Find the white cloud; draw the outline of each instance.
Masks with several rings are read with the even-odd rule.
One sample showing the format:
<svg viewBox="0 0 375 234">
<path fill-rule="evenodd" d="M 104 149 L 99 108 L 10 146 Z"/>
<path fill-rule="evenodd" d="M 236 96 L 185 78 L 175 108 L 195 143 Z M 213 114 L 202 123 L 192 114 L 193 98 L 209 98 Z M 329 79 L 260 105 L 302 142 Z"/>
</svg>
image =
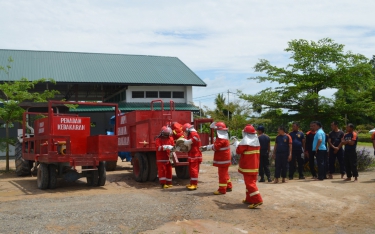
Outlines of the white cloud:
<svg viewBox="0 0 375 234">
<path fill-rule="evenodd" d="M 373 13 L 375 8 L 375 1 L 371 0 L 354 1 L 346 0 L 316 1 L 309 0 L 303 1 L 288 0 L 274 1 L 227 1 L 221 0 L 201 1 L 197 0 L 189 1 L 123 1 L 119 0 L 103 1 L 43 1 L 39 0 L 27 1 L 0 1 L 0 48 L 11 49 L 66 51 L 157 55 L 178 57 L 194 71 L 199 74 L 205 72 L 206 76 L 202 77 L 208 84 L 207 89 L 194 88 L 194 98 L 209 93 L 215 93 L 242 88 L 249 92 L 256 92 L 264 88 L 264 84 L 255 84 L 245 79 L 253 73 L 252 67 L 262 57 L 278 65 L 286 65 L 288 56 L 283 50 L 291 39 L 317 40 L 326 37 L 332 38 L 337 42 L 347 45 L 345 49 L 371 57 L 375 50 L 375 30 Z"/>
</svg>

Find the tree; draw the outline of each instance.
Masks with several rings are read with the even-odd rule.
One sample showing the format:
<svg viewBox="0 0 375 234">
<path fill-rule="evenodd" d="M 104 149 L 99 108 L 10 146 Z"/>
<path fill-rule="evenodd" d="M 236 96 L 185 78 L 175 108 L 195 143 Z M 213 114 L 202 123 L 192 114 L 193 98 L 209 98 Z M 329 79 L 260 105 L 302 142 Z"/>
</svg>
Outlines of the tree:
<svg viewBox="0 0 375 234">
<path fill-rule="evenodd" d="M 241 136 L 241 132 L 244 126 L 249 123 L 249 120 L 251 112 L 251 107 L 249 103 L 245 101 L 241 100 L 236 100 L 227 104 L 224 103 L 222 106 L 218 107 L 217 103 L 221 106 L 222 102 L 216 102 L 216 99 L 221 99 L 217 97 L 215 100 L 216 106 L 215 110 L 212 110 L 207 107 L 204 108 L 206 109 L 205 113 L 216 121 L 216 122 L 221 121 L 225 122 L 230 131 L 230 134 L 233 135 Z M 227 114 L 229 110 L 230 116 L 229 121 Z M 223 98 L 220 100 L 226 99 L 221 96 L 219 97 Z"/>
<path fill-rule="evenodd" d="M 6 171 L 9 171 L 9 146 L 12 142 L 12 140 L 9 136 L 9 126 L 17 122 L 22 122 L 24 110 L 19 104 L 26 101 L 37 102 L 45 102 L 49 99 L 54 97 L 54 95 L 58 93 L 58 91 L 52 90 L 46 90 L 41 93 L 34 93 L 30 92 L 34 87 L 37 83 L 48 82 L 55 83 L 54 79 L 42 79 L 31 81 L 24 77 L 17 81 L 10 81 L 10 71 L 11 67 L 9 63 L 14 62 L 10 56 L 8 60 L 8 64 L 6 67 L 0 66 L 0 71 L 3 71 L 7 77 L 8 82 L 3 82 L 0 86 L 1 93 L 0 98 L 0 102 L 4 105 L 0 110 L 0 119 L 4 122 L 6 131 L 5 143 L 6 149 Z"/>
<path fill-rule="evenodd" d="M 371 65 L 366 57 L 360 54 L 355 54 L 351 52 L 344 52 L 344 45 L 335 43 L 332 39 L 324 38 L 317 42 L 304 40 L 303 39 L 290 41 L 285 51 L 291 53 L 290 59 L 293 61 L 284 68 L 271 65 L 269 61 L 262 59 L 254 67 L 255 71 L 265 73 L 265 75 L 249 78 L 260 82 L 274 82 L 281 85 L 275 88 L 267 88 L 254 95 L 249 95 L 243 94 L 241 97 L 256 106 L 260 106 L 264 109 L 272 110 L 282 108 L 288 112 L 288 116 L 295 120 L 308 122 L 312 120 L 321 120 L 335 118 L 343 113 L 343 109 L 334 104 L 341 104 L 348 102 L 341 98 L 339 103 L 335 103 L 335 99 L 322 96 L 320 92 L 329 89 L 335 89 L 346 92 L 356 89 L 356 104 L 351 113 L 368 113 L 373 110 L 373 102 L 368 102 L 368 99 L 364 99 L 368 90 L 374 88 L 374 82 Z"/>
</svg>

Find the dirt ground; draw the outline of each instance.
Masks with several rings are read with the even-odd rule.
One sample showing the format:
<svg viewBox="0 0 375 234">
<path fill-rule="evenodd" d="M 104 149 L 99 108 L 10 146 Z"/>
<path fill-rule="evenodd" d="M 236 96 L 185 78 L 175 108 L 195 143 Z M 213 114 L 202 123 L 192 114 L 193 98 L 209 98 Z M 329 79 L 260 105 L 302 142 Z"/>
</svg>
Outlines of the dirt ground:
<svg viewBox="0 0 375 234">
<path fill-rule="evenodd" d="M 375 170 L 360 172 L 359 183 L 343 182 L 337 173 L 332 180 L 318 181 L 293 179 L 284 184 L 258 183 L 259 190 L 265 203 L 258 209 L 249 209 L 241 201 L 245 196 L 245 186 L 242 179 L 242 175 L 237 172 L 237 166 L 230 166 L 230 172 L 234 187 L 233 191 L 224 195 L 212 195 L 218 185 L 217 169 L 211 166 L 212 153 L 205 153 L 199 176 L 199 188 L 195 191 L 187 191 L 184 186 L 190 181 L 173 177 L 174 187 L 166 190 L 160 189 L 157 182 L 136 183 L 132 177 L 131 163 L 118 161 L 117 171 L 107 173 L 107 182 L 105 186 L 96 188 L 88 187 L 84 178 L 74 183 L 69 183 L 59 180 L 57 190 L 38 190 L 35 177 L 17 177 L 14 172 L 0 172 L 0 233 L 326 233 L 375 233 Z M 5 162 L 0 160 L 0 170 L 5 169 Z M 40 210 L 40 206 L 49 208 Z M 10 166 L 15 167 L 12 160 Z"/>
</svg>

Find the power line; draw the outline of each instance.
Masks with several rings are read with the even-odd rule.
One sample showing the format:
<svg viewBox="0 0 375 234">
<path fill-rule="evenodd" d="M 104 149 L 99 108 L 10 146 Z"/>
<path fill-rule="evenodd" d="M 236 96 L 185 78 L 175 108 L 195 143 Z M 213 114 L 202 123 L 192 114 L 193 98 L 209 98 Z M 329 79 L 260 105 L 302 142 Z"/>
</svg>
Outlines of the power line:
<svg viewBox="0 0 375 234">
<path fill-rule="evenodd" d="M 218 93 L 207 95 L 202 96 L 194 98 L 192 99 L 201 99 L 199 98 L 207 97 L 220 94 L 224 92 L 220 92 Z"/>
</svg>

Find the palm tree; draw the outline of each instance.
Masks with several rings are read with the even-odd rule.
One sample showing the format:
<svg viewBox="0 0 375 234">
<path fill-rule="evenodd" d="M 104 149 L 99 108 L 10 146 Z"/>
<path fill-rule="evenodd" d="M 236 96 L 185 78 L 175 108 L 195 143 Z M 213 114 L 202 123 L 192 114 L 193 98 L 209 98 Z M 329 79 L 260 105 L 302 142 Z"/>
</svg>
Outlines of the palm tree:
<svg viewBox="0 0 375 234">
<path fill-rule="evenodd" d="M 218 113 L 221 113 L 223 110 L 225 106 L 225 102 L 226 100 L 224 96 L 224 94 L 218 94 L 216 98 L 215 99 L 216 109 L 214 110 Z"/>
</svg>

